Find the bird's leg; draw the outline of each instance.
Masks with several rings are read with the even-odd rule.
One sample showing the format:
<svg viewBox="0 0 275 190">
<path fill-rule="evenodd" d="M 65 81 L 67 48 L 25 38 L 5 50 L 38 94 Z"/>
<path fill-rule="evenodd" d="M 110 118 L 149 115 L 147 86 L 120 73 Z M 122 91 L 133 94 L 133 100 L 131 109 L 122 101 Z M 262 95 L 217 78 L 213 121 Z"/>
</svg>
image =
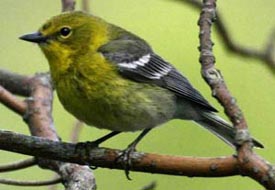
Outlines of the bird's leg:
<svg viewBox="0 0 275 190">
<path fill-rule="evenodd" d="M 120 133 L 122 132 L 119 131 L 113 131 L 104 136 L 94 141 L 90 142 L 91 143 L 97 146 L 107 140 L 113 137 L 114 136 L 115 136 Z"/>
<path fill-rule="evenodd" d="M 137 144 L 141 141 L 141 139 L 153 128 L 150 128 L 143 130 L 141 134 L 130 144 L 128 146 L 122 153 L 122 154 L 117 157 L 116 162 L 119 161 L 123 164 L 125 170 L 125 174 L 128 180 L 132 180 L 131 179 L 129 176 L 129 169 L 130 169 L 132 164 L 131 159 L 131 155 L 134 151 L 135 152 Z"/>
<path fill-rule="evenodd" d="M 117 131 L 113 131 L 111 132 L 106 135 L 105 135 L 102 137 L 94 141 L 88 141 L 83 143 L 83 142 L 76 143 L 78 144 L 75 146 L 79 147 L 77 146 L 84 147 L 98 147 L 98 145 L 109 139 L 114 136 L 115 136 L 120 133 L 122 132 Z"/>
</svg>

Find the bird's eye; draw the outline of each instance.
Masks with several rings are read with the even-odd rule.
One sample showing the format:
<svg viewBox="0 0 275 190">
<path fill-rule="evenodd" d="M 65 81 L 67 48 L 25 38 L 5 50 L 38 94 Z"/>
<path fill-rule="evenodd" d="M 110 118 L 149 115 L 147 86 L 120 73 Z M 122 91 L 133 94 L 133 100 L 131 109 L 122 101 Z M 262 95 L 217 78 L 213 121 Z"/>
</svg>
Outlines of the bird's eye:
<svg viewBox="0 0 275 190">
<path fill-rule="evenodd" d="M 67 27 L 64 27 L 60 29 L 60 33 L 61 37 L 65 38 L 69 37 L 72 31 L 71 32 L 71 28 Z"/>
</svg>

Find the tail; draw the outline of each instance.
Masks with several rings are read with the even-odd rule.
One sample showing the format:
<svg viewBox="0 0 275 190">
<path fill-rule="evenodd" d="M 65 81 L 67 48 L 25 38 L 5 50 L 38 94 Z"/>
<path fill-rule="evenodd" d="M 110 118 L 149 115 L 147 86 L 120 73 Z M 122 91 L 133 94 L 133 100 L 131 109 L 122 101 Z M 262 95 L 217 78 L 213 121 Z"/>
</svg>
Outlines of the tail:
<svg viewBox="0 0 275 190">
<path fill-rule="evenodd" d="M 235 147 L 234 143 L 235 141 L 235 133 L 234 129 L 229 123 L 213 113 L 209 112 L 204 112 L 202 115 L 202 119 L 197 121 L 194 122 L 196 122 L 207 129 L 218 137 L 224 141 L 228 144 Z M 258 141 L 254 139 L 253 140 L 254 146 L 260 148 L 264 148 L 264 146 Z"/>
</svg>

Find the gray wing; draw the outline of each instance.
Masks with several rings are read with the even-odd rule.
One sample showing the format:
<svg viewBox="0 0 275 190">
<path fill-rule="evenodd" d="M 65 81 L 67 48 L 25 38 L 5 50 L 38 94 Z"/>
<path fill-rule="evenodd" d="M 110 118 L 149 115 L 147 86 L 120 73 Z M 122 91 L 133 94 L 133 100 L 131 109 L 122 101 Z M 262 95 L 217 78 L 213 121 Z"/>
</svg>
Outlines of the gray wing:
<svg viewBox="0 0 275 190">
<path fill-rule="evenodd" d="M 99 50 L 108 60 L 117 66 L 119 71 L 121 75 L 129 79 L 139 82 L 144 82 L 154 84 L 167 89 L 175 93 L 178 97 L 187 99 L 197 104 L 210 111 L 216 112 L 217 110 L 210 105 L 197 90 L 193 88 L 189 81 L 170 64 L 152 51 L 149 45 L 146 44 L 146 42 L 126 39 L 121 39 L 112 41 L 107 44 L 103 45 Z"/>
</svg>

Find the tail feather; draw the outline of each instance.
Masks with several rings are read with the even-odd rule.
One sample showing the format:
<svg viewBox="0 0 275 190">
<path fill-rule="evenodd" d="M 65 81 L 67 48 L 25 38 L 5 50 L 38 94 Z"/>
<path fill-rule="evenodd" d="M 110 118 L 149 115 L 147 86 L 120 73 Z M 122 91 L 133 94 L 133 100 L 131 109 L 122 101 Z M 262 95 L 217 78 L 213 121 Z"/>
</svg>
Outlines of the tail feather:
<svg viewBox="0 0 275 190">
<path fill-rule="evenodd" d="M 226 121 L 213 113 L 209 112 L 206 112 L 202 114 L 202 119 L 200 120 L 194 121 L 196 122 L 207 129 L 221 139 L 231 146 L 233 146 L 235 147 L 234 143 L 235 141 L 235 131 L 233 127 Z M 254 139 L 253 140 L 254 146 L 259 148 L 263 148 L 264 146 L 258 141 Z"/>
</svg>

